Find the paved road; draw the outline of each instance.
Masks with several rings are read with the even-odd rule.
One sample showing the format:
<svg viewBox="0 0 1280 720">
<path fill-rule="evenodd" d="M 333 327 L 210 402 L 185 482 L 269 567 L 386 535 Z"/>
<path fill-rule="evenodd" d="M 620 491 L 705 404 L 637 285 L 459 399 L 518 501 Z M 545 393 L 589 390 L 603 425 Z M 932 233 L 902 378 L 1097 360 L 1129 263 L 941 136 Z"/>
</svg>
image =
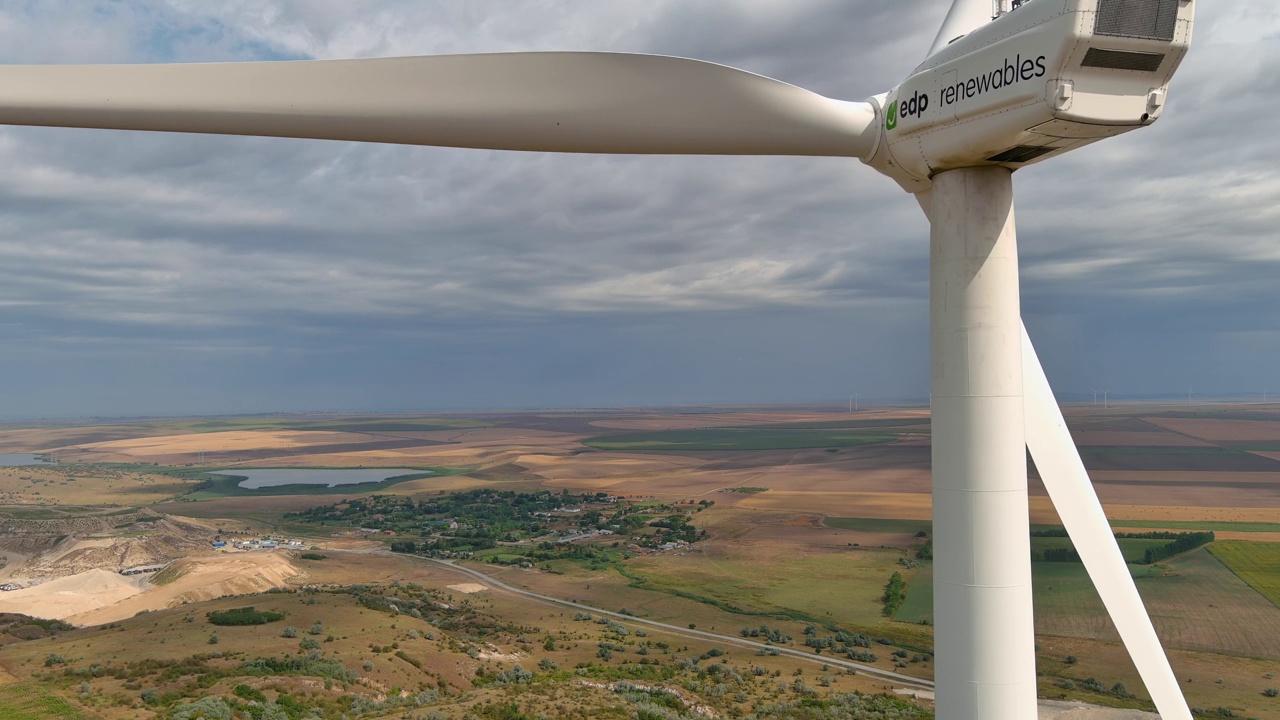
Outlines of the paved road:
<svg viewBox="0 0 1280 720">
<path fill-rule="evenodd" d="M 652 626 L 680 636 L 714 640 L 722 643 L 796 657 L 808 661 L 854 670 L 864 675 L 890 681 L 913 689 L 932 690 L 935 684 L 931 681 L 869 666 L 838 658 L 775 645 L 768 645 L 743 638 L 689 628 L 619 613 L 536 593 L 504 583 L 487 574 L 457 564 L 451 561 L 419 556 L 367 550 L 329 550 L 336 552 L 347 552 L 412 558 L 444 566 L 458 572 L 471 576 L 508 592 L 556 605 L 610 617 L 625 623 Z"/>
</svg>

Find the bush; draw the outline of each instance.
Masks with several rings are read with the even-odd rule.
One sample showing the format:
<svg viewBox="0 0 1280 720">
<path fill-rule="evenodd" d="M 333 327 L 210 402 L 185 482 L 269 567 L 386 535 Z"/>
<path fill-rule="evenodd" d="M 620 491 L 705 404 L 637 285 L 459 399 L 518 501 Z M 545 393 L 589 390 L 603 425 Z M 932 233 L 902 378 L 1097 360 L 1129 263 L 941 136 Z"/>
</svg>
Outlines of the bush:
<svg viewBox="0 0 1280 720">
<path fill-rule="evenodd" d="M 319 561 L 327 559 L 328 556 L 321 554 L 312 552 L 308 552 L 300 555 L 300 559 L 313 560 Z"/>
<path fill-rule="evenodd" d="M 211 696 L 202 698 L 192 703 L 179 707 L 172 715 L 173 720 L 232 720 L 232 711 L 226 702 L 216 697 Z"/>
<path fill-rule="evenodd" d="M 218 634 L 214 633 L 209 636 L 207 644 L 214 645 L 219 643 L 219 639 Z"/>
<path fill-rule="evenodd" d="M 206 614 L 210 624 L 222 626 L 233 626 L 260 625 L 279 620 L 285 617 L 284 613 L 269 611 L 258 611 L 251 607 L 236 608 L 223 611 L 212 611 Z"/>
<path fill-rule="evenodd" d="M 1273 698 L 1277 697 L 1280 692 L 1275 688 L 1267 688 L 1263 693 L 1265 697 Z"/>
<path fill-rule="evenodd" d="M 45 658 L 44 665 L 47 667 L 57 664 L 65 664 L 65 659 L 57 653 L 51 653 Z"/>
<path fill-rule="evenodd" d="M 311 627 L 308 631 L 309 634 L 314 635 L 319 635 L 324 633 L 324 627 L 321 621 L 317 620 Z"/>
<path fill-rule="evenodd" d="M 244 684 L 239 684 L 234 687 L 233 692 L 236 696 L 249 701 L 266 702 L 267 698 L 263 693 L 248 685 Z"/>
<path fill-rule="evenodd" d="M 283 630 L 281 636 L 285 638 L 298 638 L 298 631 L 296 627 L 292 626 L 286 626 Z"/>
</svg>

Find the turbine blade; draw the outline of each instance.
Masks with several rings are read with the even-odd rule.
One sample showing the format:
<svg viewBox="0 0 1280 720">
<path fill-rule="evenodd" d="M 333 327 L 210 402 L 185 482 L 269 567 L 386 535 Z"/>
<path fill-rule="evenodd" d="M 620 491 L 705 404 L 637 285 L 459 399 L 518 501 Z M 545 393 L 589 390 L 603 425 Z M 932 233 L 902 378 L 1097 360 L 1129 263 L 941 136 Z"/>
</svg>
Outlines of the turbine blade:
<svg viewBox="0 0 1280 720">
<path fill-rule="evenodd" d="M 1163 720 L 1191 720 L 1192 716 L 1078 453 L 1044 372 L 1024 327 L 1023 332 L 1023 363 L 1026 441 L 1049 495 L 1143 680 Z"/>
<path fill-rule="evenodd" d="M 992 21 L 993 17 L 993 4 L 991 0 L 954 0 L 952 5 L 926 57 L 932 55 L 955 40 Z"/>
<path fill-rule="evenodd" d="M 716 64 L 673 57 L 631 54 L 538 52 L 349 60 L 156 65 L 0 66 L 0 124 L 31 125 L 295 137 L 476 148 L 583 153 L 871 156 L 878 142 L 879 126 L 870 103 L 839 102 L 776 80 Z"/>
</svg>

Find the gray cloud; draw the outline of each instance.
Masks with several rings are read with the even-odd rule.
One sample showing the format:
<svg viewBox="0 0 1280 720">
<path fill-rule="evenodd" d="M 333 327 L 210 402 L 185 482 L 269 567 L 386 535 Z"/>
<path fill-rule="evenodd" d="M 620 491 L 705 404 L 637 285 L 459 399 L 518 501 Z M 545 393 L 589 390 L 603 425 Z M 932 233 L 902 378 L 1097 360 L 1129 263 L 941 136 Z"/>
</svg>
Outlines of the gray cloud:
<svg viewBox="0 0 1280 720">
<path fill-rule="evenodd" d="M 927 382 L 927 227 L 913 200 L 855 162 L 823 159 L 574 157 L 249 138 L 7 128 L 0 139 L 0 415 L 43 415 L 824 400 L 858 390 L 863 396 L 924 397 Z M 1195 47 L 1172 90 L 1167 117 L 1155 126 L 1018 173 L 1026 316 L 1058 387 L 1079 392 L 1103 383 L 1154 393 L 1196 383 L 1225 393 L 1274 381 L 1280 255 L 1275 232 L 1280 182 L 1273 168 L 1280 13 L 1257 2 L 1201 7 Z M 678 54 L 727 63 L 852 100 L 887 89 L 920 61 L 947 3 L 685 1 L 478 3 L 136 0 L 92 3 L 51 2 L 0 8 L 0 59 L 9 62 L 202 61 L 550 49 L 587 49 Z"/>
</svg>

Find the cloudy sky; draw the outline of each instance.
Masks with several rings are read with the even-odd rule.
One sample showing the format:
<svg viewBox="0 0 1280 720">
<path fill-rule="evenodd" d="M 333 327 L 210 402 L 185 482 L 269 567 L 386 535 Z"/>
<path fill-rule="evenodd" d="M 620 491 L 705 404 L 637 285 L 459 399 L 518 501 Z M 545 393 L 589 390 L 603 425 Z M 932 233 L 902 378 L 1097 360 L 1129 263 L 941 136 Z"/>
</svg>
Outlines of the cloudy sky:
<svg viewBox="0 0 1280 720">
<path fill-rule="evenodd" d="M 0 417 L 450 409 L 839 401 L 843 397 L 924 399 L 927 392 L 927 226 L 913 199 L 856 161 L 835 159 L 590 157 L 362 145 L 332 142 L 3 127 L 0 131 Z M 1104 387 L 1118 394 L 1280 392 L 1280 135 L 1280 5 L 1253 1 L 1199 3 L 1195 44 L 1172 88 L 1166 116 L 1154 126 L 1017 173 L 1024 313 L 1057 390 L 1070 399 Z M 946 10 L 947 0 L 889 3 L 878 0 L 495 0 L 481 3 L 462 0 L 0 0 L 0 63 L 145 62 L 328 58 L 551 49 L 647 52 L 705 58 L 778 78 L 839 98 L 860 99 L 885 90 L 918 64 Z"/>
</svg>

